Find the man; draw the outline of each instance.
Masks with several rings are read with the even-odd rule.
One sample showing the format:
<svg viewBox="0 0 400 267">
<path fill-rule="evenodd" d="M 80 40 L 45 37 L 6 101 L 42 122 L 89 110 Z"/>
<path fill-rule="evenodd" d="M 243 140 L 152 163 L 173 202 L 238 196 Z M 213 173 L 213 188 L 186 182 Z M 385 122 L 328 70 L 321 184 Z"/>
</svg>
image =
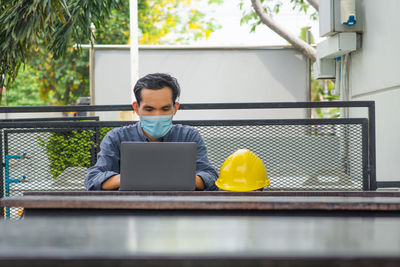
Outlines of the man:
<svg viewBox="0 0 400 267">
<path fill-rule="evenodd" d="M 168 74 L 158 73 L 149 74 L 139 79 L 134 87 L 134 92 L 136 100 L 133 104 L 133 108 L 140 118 L 140 121 L 132 125 L 114 129 L 106 135 L 101 143 L 96 165 L 90 168 L 85 179 L 85 185 L 87 190 L 112 190 L 120 188 L 120 146 L 122 141 L 159 142 L 197 142 L 197 154 L 196 177 L 194 177 L 196 186 L 196 190 L 216 190 L 215 181 L 217 177 L 217 172 L 208 161 L 206 147 L 198 131 L 192 127 L 172 124 L 172 118 L 176 113 L 180 105 L 176 101 L 180 94 L 180 87 L 176 79 Z"/>
</svg>

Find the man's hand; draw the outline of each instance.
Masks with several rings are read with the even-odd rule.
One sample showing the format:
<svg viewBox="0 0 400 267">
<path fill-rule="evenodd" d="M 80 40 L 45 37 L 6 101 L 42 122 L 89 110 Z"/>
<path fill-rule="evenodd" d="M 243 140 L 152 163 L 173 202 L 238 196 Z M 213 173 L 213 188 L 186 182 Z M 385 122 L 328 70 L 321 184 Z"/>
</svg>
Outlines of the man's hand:
<svg viewBox="0 0 400 267">
<path fill-rule="evenodd" d="M 111 177 L 102 183 L 102 189 L 107 190 L 111 190 L 116 189 L 120 187 L 120 174 L 112 176 Z"/>
<path fill-rule="evenodd" d="M 203 181 L 201 177 L 197 175 L 196 174 L 195 184 L 196 190 L 204 190 L 205 186 Z"/>
<path fill-rule="evenodd" d="M 120 187 L 120 174 L 113 176 L 106 180 L 102 185 L 102 189 L 107 190 L 111 190 L 116 189 Z M 195 183 L 196 190 L 204 190 L 205 186 L 203 181 L 201 177 L 200 176 L 196 176 Z"/>
</svg>

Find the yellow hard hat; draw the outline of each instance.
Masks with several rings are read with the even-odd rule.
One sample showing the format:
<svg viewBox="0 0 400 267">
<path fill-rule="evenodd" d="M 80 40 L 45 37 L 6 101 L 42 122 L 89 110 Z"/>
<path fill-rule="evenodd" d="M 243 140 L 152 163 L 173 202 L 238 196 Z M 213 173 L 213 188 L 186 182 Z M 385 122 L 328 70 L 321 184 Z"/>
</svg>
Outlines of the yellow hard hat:
<svg viewBox="0 0 400 267">
<path fill-rule="evenodd" d="M 261 159 L 248 149 L 240 149 L 235 152 L 226 159 L 221 168 L 219 177 L 215 183 L 220 189 L 228 191 L 250 191 L 259 189 L 269 185 L 270 182 L 267 176 L 267 172 L 265 167 Z"/>
</svg>

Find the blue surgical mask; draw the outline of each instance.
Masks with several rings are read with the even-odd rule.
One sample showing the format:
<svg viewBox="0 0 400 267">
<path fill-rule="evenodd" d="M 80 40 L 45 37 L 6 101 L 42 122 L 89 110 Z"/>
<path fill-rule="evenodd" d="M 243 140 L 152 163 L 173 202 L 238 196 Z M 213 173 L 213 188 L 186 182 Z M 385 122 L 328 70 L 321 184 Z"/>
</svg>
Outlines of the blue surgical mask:
<svg viewBox="0 0 400 267">
<path fill-rule="evenodd" d="M 140 116 L 141 123 L 141 127 L 151 136 L 157 139 L 162 137 L 166 135 L 172 127 L 172 121 L 173 115 L 161 115 L 159 116 Z"/>
</svg>

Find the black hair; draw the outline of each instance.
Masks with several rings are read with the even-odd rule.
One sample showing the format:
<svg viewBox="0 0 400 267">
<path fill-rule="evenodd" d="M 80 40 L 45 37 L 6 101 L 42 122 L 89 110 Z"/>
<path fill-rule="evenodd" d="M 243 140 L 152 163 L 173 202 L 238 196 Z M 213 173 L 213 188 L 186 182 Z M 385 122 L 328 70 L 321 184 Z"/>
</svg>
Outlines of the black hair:
<svg viewBox="0 0 400 267">
<path fill-rule="evenodd" d="M 164 73 L 154 73 L 152 74 L 148 74 L 137 81 L 133 89 L 133 91 L 137 102 L 139 106 L 142 99 L 141 92 L 143 88 L 154 90 L 158 90 L 168 86 L 172 91 L 172 100 L 174 104 L 180 95 L 180 87 L 178 83 L 177 79 L 168 74 Z"/>
</svg>

